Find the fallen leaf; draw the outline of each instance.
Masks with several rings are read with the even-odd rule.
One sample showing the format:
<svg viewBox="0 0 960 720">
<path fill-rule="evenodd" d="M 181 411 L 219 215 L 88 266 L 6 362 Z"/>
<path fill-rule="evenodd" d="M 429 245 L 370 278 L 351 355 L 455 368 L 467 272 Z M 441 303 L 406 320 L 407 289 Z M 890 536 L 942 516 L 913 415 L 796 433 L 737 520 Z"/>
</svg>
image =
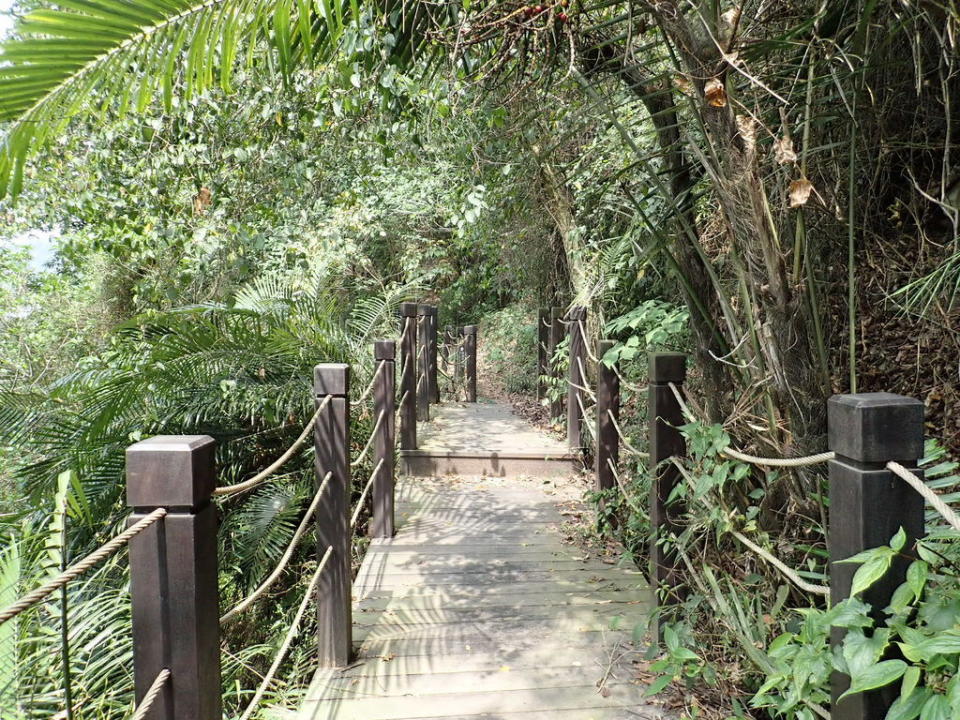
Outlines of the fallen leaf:
<svg viewBox="0 0 960 720">
<path fill-rule="evenodd" d="M 794 149 L 792 139 L 786 136 L 776 140 L 774 144 L 774 152 L 776 161 L 780 164 L 795 163 L 797 160 L 797 155 Z"/>
<path fill-rule="evenodd" d="M 814 188 L 812 183 L 807 178 L 802 178 L 791 182 L 789 188 L 790 208 L 796 208 L 805 205 L 808 201 L 811 194 Z"/>
<path fill-rule="evenodd" d="M 727 98 L 725 88 L 722 82 L 716 78 L 712 78 L 706 82 L 704 89 L 705 98 L 709 106 L 720 108 L 726 106 L 727 102 Z"/>
</svg>

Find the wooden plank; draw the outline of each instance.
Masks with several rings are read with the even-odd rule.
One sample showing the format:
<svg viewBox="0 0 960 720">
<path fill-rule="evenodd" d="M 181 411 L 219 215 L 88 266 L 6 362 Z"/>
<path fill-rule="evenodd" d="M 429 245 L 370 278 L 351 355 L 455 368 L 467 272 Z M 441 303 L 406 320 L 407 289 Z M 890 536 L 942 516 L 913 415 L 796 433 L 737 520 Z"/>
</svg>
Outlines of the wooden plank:
<svg viewBox="0 0 960 720">
<path fill-rule="evenodd" d="M 567 592 L 552 590 L 521 594 L 490 593 L 478 596 L 464 595 L 460 593 L 400 596 L 396 597 L 389 594 L 355 599 L 355 606 L 360 613 L 377 612 L 389 609 L 401 608 L 406 610 L 421 609 L 441 610 L 445 608 L 471 607 L 478 608 L 497 608 L 502 611 L 537 606 L 552 607 L 574 605 L 611 604 L 621 603 L 651 605 L 653 600 L 652 592 L 645 590 L 622 591 L 624 590 Z"/>
<path fill-rule="evenodd" d="M 315 679 L 307 695 L 307 700 L 321 700 L 387 697 L 406 695 L 426 696 L 444 693 L 449 694 L 456 693 L 469 694 L 480 688 L 485 692 L 553 688 L 592 684 L 596 687 L 605 677 L 606 669 L 598 663 L 588 667 L 584 665 L 516 668 L 508 663 L 502 663 L 491 670 L 471 670 L 452 672 L 361 676 L 329 672 L 325 677 Z M 609 683 L 630 682 L 627 674 L 622 672 L 620 677 L 606 678 Z"/>
<path fill-rule="evenodd" d="M 402 480 L 397 504 L 398 532 L 393 539 L 373 540 L 353 586 L 355 663 L 345 669 L 319 672 L 295 720 L 453 720 L 622 720 L 665 717 L 643 697 L 643 686 L 633 684 L 633 661 L 641 659 L 648 646 L 632 642 L 634 628 L 645 628 L 653 597 L 640 570 L 616 567 L 565 542 L 563 507 L 575 507 L 580 488 L 512 478 Z M 596 681 L 605 676 L 610 678 L 609 695 L 599 694 Z"/>
<path fill-rule="evenodd" d="M 593 683 L 578 686 L 552 687 L 505 691 L 477 691 L 468 694 L 458 693 L 391 697 L 355 698 L 347 702 L 340 699 L 309 700 L 304 703 L 300 717 L 306 720 L 326 720 L 334 716 L 339 720 L 403 720 L 411 718 L 447 718 L 453 715 L 462 715 L 466 707 L 474 715 L 495 714 L 497 718 L 504 712 L 583 709 L 620 707 L 644 704 L 643 687 L 623 684 L 609 685 L 607 698 L 600 694 Z"/>
</svg>

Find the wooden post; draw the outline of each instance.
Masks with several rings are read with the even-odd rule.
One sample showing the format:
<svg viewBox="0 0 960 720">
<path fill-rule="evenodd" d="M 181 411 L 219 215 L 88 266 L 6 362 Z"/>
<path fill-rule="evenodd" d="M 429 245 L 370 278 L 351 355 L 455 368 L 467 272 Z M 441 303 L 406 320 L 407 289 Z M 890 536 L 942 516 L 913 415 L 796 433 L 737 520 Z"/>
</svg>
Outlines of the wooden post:
<svg viewBox="0 0 960 720">
<path fill-rule="evenodd" d="M 881 619 L 895 589 L 902 583 L 917 540 L 924 535 L 924 501 L 913 489 L 886 469 L 885 464 L 893 459 L 921 477 L 916 463 L 923 454 L 924 404 L 917 399 L 886 393 L 835 395 L 828 402 L 828 446 L 837 456 L 829 462 L 830 525 L 829 532 L 831 601 L 833 605 L 849 597 L 853 575 L 859 566 L 837 563 L 864 550 L 887 544 L 902 527 L 908 538 L 901 555 L 896 558 L 887 573 L 862 594 L 862 599 L 872 606 L 875 620 Z M 833 704 L 831 710 L 833 720 L 871 720 L 885 717 L 890 706 L 900 693 L 899 683 L 876 690 L 852 695 L 839 702 L 838 697 L 849 688 L 849 676 L 835 672 L 831 678 Z M 831 644 L 842 643 L 845 632 L 844 628 L 831 628 Z"/>
<path fill-rule="evenodd" d="M 440 402 L 438 375 L 438 306 L 428 305 L 429 311 L 429 327 L 427 351 L 428 363 L 429 395 L 430 402 L 435 404 Z"/>
<path fill-rule="evenodd" d="M 682 384 L 685 380 L 686 356 L 680 353 L 653 353 L 649 359 L 648 400 L 650 465 L 652 478 L 650 505 L 650 518 L 652 533 L 650 552 L 651 560 L 651 577 L 660 597 L 660 608 L 677 603 L 675 559 L 663 546 L 661 541 L 678 528 L 673 518 L 683 511 L 678 508 L 668 509 L 666 503 L 680 477 L 678 469 L 667 459 L 671 457 L 683 457 L 686 453 L 685 439 L 677 428 L 684 423 L 681 406 L 669 384 L 673 383 L 682 393 Z M 658 642 L 662 641 L 661 630 L 666 614 L 661 610 L 658 626 Z"/>
<path fill-rule="evenodd" d="M 543 400 L 546 396 L 546 392 L 547 386 L 543 378 L 548 372 L 548 352 L 550 325 L 550 319 L 549 310 L 542 309 L 538 313 L 537 324 L 537 400 Z"/>
<path fill-rule="evenodd" d="M 583 392 L 575 386 L 586 387 L 586 379 L 580 369 L 586 365 L 585 340 L 583 333 L 583 322 L 586 318 L 586 308 L 579 306 L 573 306 L 568 313 L 569 329 L 569 350 L 570 360 L 568 376 L 569 380 L 567 396 L 567 440 L 569 448 L 578 448 L 582 446 L 581 433 L 581 425 L 583 418 L 580 402 L 584 401 Z"/>
<path fill-rule="evenodd" d="M 391 340 L 379 340 L 374 343 L 374 356 L 377 364 L 383 363 L 383 368 L 378 376 L 374 390 L 374 417 L 379 418 L 382 412 L 383 417 L 374 440 L 373 451 L 374 466 L 383 461 L 373 481 L 372 494 L 373 514 L 370 526 L 370 534 L 374 537 L 384 538 L 393 537 L 394 531 L 395 391 L 395 342 Z"/>
<path fill-rule="evenodd" d="M 167 509 L 167 515 L 129 541 L 131 587 L 135 697 L 139 703 L 162 669 L 169 668 L 171 677 L 146 716 L 150 720 L 221 720 L 220 654 L 217 540 L 217 510 L 210 500 L 216 483 L 214 461 L 215 441 L 207 436 L 159 436 L 132 445 L 126 450 L 127 505 L 135 509 L 128 522 L 133 525 L 158 507 Z"/>
<path fill-rule="evenodd" d="M 554 378 L 560 378 L 562 373 L 554 366 L 552 361 L 557 347 L 562 340 L 564 330 L 563 321 L 563 308 L 555 307 L 551 309 L 551 325 L 548 340 L 547 352 L 548 374 Z M 550 409 L 551 422 L 559 422 L 564 410 L 563 394 L 561 393 L 551 402 Z"/>
<path fill-rule="evenodd" d="M 403 404 L 400 410 L 400 450 L 416 450 L 417 442 L 416 413 L 416 367 L 417 345 L 417 303 L 406 302 L 401 304 L 400 311 L 403 324 L 401 339 L 401 363 L 400 394 Z"/>
<path fill-rule="evenodd" d="M 352 648 L 351 581 L 351 534 L 349 524 L 350 502 L 350 466 L 349 455 L 350 441 L 349 364 L 322 364 L 316 366 L 314 372 L 314 389 L 317 408 L 329 395 L 332 399 L 316 420 L 314 432 L 316 488 L 330 474 L 325 497 L 316 510 L 316 520 L 319 558 L 332 546 L 332 553 L 324 572 L 320 574 L 317 590 L 318 620 L 318 666 L 323 667 L 343 667 L 349 663 Z"/>
<path fill-rule="evenodd" d="M 431 394 L 429 374 L 430 317 L 429 312 L 430 306 L 421 303 L 418 307 L 417 325 L 418 329 L 417 340 L 416 418 L 418 422 L 427 422 L 430 418 L 430 409 L 429 409 Z"/>
<path fill-rule="evenodd" d="M 466 378 L 466 402 L 477 402 L 477 326 L 473 325 L 464 326 L 465 350 Z"/>
<path fill-rule="evenodd" d="M 616 370 L 600 361 L 598 371 L 596 434 L 597 438 L 597 449 L 595 457 L 596 490 L 610 489 L 616 486 L 614 471 L 619 459 L 619 439 L 614 419 L 619 421 L 620 383 Z M 611 340 L 601 340 L 598 347 L 598 358 L 602 358 L 616 343 Z"/>
</svg>

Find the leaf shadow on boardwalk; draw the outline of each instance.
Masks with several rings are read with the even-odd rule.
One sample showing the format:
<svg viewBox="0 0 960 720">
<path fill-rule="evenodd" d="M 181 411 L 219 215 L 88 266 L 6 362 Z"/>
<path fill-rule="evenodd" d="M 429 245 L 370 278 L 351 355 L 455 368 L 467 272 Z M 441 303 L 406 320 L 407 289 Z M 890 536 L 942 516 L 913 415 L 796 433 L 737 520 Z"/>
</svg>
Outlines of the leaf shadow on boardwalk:
<svg viewBox="0 0 960 720">
<path fill-rule="evenodd" d="M 354 645 L 358 659 L 346 669 L 319 671 L 298 713 L 279 712 L 274 716 L 302 720 L 419 720 L 429 718 L 473 720 L 620 720 L 667 717 L 663 710 L 643 697 L 644 686 L 635 682 L 633 664 L 647 648 L 632 641 L 634 627 L 644 627 L 652 598 L 641 573 L 605 563 L 564 542 L 562 505 L 577 502 L 582 490 L 566 479 L 494 478 L 449 478 L 404 478 L 397 493 L 398 532 L 392 540 L 373 540 L 354 584 Z"/>
</svg>

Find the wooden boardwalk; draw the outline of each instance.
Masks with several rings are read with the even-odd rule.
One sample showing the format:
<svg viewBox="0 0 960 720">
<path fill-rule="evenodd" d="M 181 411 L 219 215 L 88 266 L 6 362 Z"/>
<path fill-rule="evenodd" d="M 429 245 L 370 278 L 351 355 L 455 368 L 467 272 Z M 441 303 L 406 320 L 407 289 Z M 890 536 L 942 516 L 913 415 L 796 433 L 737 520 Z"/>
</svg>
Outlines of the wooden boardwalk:
<svg viewBox="0 0 960 720">
<path fill-rule="evenodd" d="M 580 512 L 583 487 L 569 479 L 457 477 L 435 478 L 403 478 L 397 492 L 398 530 L 394 539 L 372 542 L 354 585 L 354 639 L 357 661 L 345 670 L 319 671 L 298 713 L 274 710 L 271 717 L 304 720 L 408 720 L 434 718 L 473 720 L 622 720 L 664 717 L 662 711 L 643 698 L 643 686 L 635 682 L 633 663 L 644 650 L 630 641 L 634 627 L 644 622 L 652 600 L 641 573 L 605 563 L 566 541 L 571 515 Z"/>
</svg>

